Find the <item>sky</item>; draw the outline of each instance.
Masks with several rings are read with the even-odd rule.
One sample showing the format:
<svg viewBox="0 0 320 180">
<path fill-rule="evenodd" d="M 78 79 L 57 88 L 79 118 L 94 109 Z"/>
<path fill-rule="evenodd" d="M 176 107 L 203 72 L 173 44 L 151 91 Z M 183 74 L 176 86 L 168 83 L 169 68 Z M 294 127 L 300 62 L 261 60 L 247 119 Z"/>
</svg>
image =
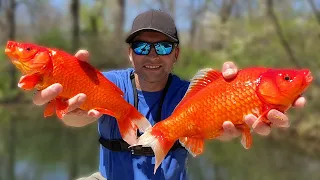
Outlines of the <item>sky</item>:
<svg viewBox="0 0 320 180">
<path fill-rule="evenodd" d="M 130 28 L 135 17 L 140 13 L 145 11 L 150 8 L 159 9 L 159 5 L 155 3 L 154 4 L 155 0 L 140 0 L 142 3 L 138 6 L 134 3 L 139 0 L 126 0 L 127 5 L 126 3 L 125 22 L 125 31 L 129 31 Z M 179 31 L 186 31 L 189 29 L 190 25 L 191 22 L 189 17 L 190 15 L 187 9 L 190 5 L 192 0 L 176 0 L 177 4 L 176 5 L 176 21 L 177 27 Z M 57 9 L 59 9 L 63 12 L 69 11 L 69 8 L 70 0 L 50 0 L 51 4 Z M 309 6 L 305 0 L 297 0 L 294 6 L 297 9 L 302 9 L 302 7 L 308 7 L 307 11 L 310 10 Z M 88 5 L 93 4 L 95 0 L 80 0 L 82 4 L 83 3 L 90 4 Z M 320 10 L 320 0 L 314 0 L 318 7 Z M 215 3 L 219 5 L 224 0 L 215 0 Z M 197 4 L 201 4 L 206 0 L 198 0 Z"/>
<path fill-rule="evenodd" d="M 135 17 L 140 13 L 149 9 L 150 8 L 159 9 L 159 5 L 152 3 L 152 0 L 144 0 L 145 4 L 138 7 L 136 6 L 131 6 L 133 5 L 135 0 L 127 0 L 125 18 L 126 19 L 125 24 L 125 29 L 127 30 L 131 28 L 131 25 Z M 176 16 L 176 20 L 177 28 L 181 30 L 185 30 L 189 28 L 190 27 L 190 23 L 187 19 L 187 17 L 182 13 L 185 13 L 185 8 L 181 9 L 182 8 L 177 8 Z M 62 0 L 51 0 L 52 4 L 54 7 L 59 8 L 63 10 L 68 10 L 70 1 Z M 179 7 L 184 6 L 188 6 L 190 2 L 190 0 L 179 0 Z M 93 2 L 93 0 L 81 0 L 81 2 L 89 3 L 89 4 Z M 205 0 L 198 0 L 202 2 Z"/>
<path fill-rule="evenodd" d="M 136 0 L 126 0 L 126 14 L 125 12 L 126 17 L 125 26 L 125 30 L 126 30 L 130 29 L 132 22 L 137 15 L 142 12 L 148 9 L 148 8 L 152 8 L 159 9 L 159 5 L 154 3 L 156 1 L 154 0 L 143 0 L 143 2 L 140 6 L 134 5 Z M 190 5 L 193 0 L 176 0 L 177 4 L 176 5 L 176 20 L 177 28 L 180 30 L 185 30 L 189 29 L 190 25 L 190 21 L 188 17 L 189 13 L 186 9 L 186 7 L 190 6 Z M 61 9 L 68 10 L 69 6 L 70 0 L 50 0 L 55 7 Z M 303 9 L 307 11 L 310 10 L 309 4 L 304 0 L 296 0 L 294 6 L 295 8 L 301 10 Z M 83 3 L 94 3 L 95 0 L 79 0 Z M 318 7 L 319 10 L 320 8 L 320 0 L 313 0 Z M 221 4 L 223 0 L 215 0 L 215 2 L 218 6 Z M 197 4 L 201 4 L 206 0 L 198 0 Z M 308 8 L 308 10 L 307 10 L 303 8 Z M 275 5 L 276 3 L 278 1 L 275 1 Z"/>
</svg>

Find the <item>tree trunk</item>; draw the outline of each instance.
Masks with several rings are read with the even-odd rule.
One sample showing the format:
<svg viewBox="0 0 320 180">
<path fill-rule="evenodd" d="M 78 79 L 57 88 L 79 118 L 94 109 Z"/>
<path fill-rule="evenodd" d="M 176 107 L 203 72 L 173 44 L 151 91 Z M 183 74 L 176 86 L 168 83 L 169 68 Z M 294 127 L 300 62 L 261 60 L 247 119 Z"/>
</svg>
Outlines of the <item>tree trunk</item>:
<svg viewBox="0 0 320 180">
<path fill-rule="evenodd" d="M 168 9 L 173 19 L 175 20 L 176 16 L 176 6 L 175 8 L 176 4 L 176 0 L 170 0 L 168 5 Z"/>
<path fill-rule="evenodd" d="M 196 45 L 196 34 L 198 26 L 196 13 L 196 1 L 194 0 L 192 0 L 190 8 L 190 11 L 192 15 L 191 18 L 191 23 L 189 39 L 189 48 L 195 49 L 194 48 L 196 47 L 195 43 Z"/>
<path fill-rule="evenodd" d="M 113 42 L 115 46 L 114 50 L 115 52 L 113 53 L 116 53 L 123 57 L 127 56 L 126 55 L 126 52 L 123 45 L 124 39 L 124 32 L 125 14 L 125 0 L 117 0 L 117 10 L 115 13 L 114 17 L 115 23 L 114 22 L 115 26 L 114 37 Z"/>
<path fill-rule="evenodd" d="M 309 3 L 312 9 L 312 10 L 314 13 L 319 25 L 320 25 L 320 12 L 317 8 L 315 2 L 312 0 L 308 0 Z"/>
<path fill-rule="evenodd" d="M 69 162 L 69 179 L 72 180 L 76 179 L 78 175 L 78 169 L 79 164 L 77 160 L 78 158 L 79 151 L 78 146 L 78 140 L 76 132 L 74 132 L 74 129 L 70 129 L 68 128 L 66 129 L 67 133 L 67 138 L 69 154 L 68 158 Z M 80 31 L 79 22 L 80 18 L 79 17 L 79 13 L 80 5 L 79 0 L 72 0 L 71 2 L 70 9 L 72 20 L 72 46 L 71 48 L 73 53 L 74 53 L 79 49 L 80 45 Z"/>
<path fill-rule="evenodd" d="M 233 9 L 235 2 L 236 4 L 236 0 L 224 0 L 223 3 L 222 8 L 221 6 L 220 17 L 221 24 L 225 24 L 228 20 L 230 17 L 232 11 L 232 7 Z"/>
<path fill-rule="evenodd" d="M 7 143 L 8 150 L 7 155 L 8 153 L 7 174 L 7 179 L 14 180 L 15 180 L 15 173 L 16 153 L 16 121 L 15 117 L 14 117 L 9 120 L 8 136 Z M 15 40 L 16 30 L 15 14 L 16 6 L 16 1 L 14 0 L 10 0 L 8 6 L 6 10 L 7 23 L 8 27 L 8 40 Z M 10 84 L 10 88 L 12 89 L 16 88 L 16 83 L 15 68 L 13 64 L 11 64 L 8 69 L 11 79 Z"/>
<path fill-rule="evenodd" d="M 212 48 L 219 50 L 224 48 L 225 46 L 226 32 L 225 34 L 226 26 L 226 25 L 231 15 L 232 11 L 233 8 L 236 2 L 236 0 L 224 0 L 223 3 L 219 13 L 220 19 L 220 23 L 218 29 L 217 40 L 213 42 Z"/>
<path fill-rule="evenodd" d="M 251 0 L 247 0 L 248 15 L 248 19 L 250 23 L 251 22 L 253 18 L 253 1 Z"/>
<path fill-rule="evenodd" d="M 196 43 L 197 37 L 197 30 L 200 29 L 198 21 L 199 16 L 201 16 L 207 9 L 209 1 L 207 0 L 205 1 L 203 5 L 197 8 L 197 4 L 195 4 L 200 2 L 196 0 L 192 0 L 189 12 L 190 12 L 191 16 L 190 15 L 191 21 L 191 27 L 189 33 L 189 45 L 188 43 L 189 48 L 193 48 L 197 47 L 197 41 Z"/>
<path fill-rule="evenodd" d="M 118 43 L 119 47 L 121 46 L 124 40 L 123 30 L 125 19 L 125 0 L 118 0 L 117 3 L 118 4 L 117 11 L 115 15 L 115 42 L 120 42 Z"/>
<path fill-rule="evenodd" d="M 300 65 L 296 58 L 295 57 L 292 49 L 287 41 L 284 36 L 282 29 L 274 12 L 273 7 L 273 0 L 267 0 L 266 9 L 267 7 L 267 15 L 270 19 L 271 20 L 281 43 L 286 53 L 289 58 L 289 59 L 295 66 L 300 67 Z"/>
<path fill-rule="evenodd" d="M 72 0 L 70 8 L 71 12 L 72 20 L 72 51 L 74 52 L 79 48 L 80 42 L 80 35 L 79 18 L 79 9 L 80 3 L 79 5 L 79 0 Z"/>
</svg>

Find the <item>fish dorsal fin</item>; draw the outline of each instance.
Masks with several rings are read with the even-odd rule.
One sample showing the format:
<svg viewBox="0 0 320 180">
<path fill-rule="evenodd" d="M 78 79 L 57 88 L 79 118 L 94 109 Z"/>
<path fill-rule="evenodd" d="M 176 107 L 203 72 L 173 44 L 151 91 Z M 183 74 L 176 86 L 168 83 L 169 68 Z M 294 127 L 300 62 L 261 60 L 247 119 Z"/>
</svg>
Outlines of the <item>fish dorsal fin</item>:
<svg viewBox="0 0 320 180">
<path fill-rule="evenodd" d="M 210 68 L 206 68 L 198 71 L 195 76 L 191 79 L 190 84 L 187 91 L 183 98 L 178 105 L 178 106 L 183 104 L 186 100 L 190 98 L 195 94 L 210 84 L 214 81 L 222 77 L 222 73 L 216 70 Z"/>
</svg>

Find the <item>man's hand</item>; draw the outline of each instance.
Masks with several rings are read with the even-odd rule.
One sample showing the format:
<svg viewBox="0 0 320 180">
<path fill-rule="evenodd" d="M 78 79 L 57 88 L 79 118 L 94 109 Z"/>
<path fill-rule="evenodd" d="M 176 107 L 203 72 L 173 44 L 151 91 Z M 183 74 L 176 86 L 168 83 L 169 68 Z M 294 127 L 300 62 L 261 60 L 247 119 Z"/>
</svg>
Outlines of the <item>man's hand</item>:
<svg viewBox="0 0 320 180">
<path fill-rule="evenodd" d="M 258 118 L 252 114 L 246 115 L 244 121 L 251 127 L 252 127 L 255 132 L 261 135 L 266 136 L 271 132 L 271 127 L 263 122 L 259 120 L 257 120 Z M 274 127 L 286 128 L 290 125 L 288 117 L 284 114 L 277 110 L 271 109 L 267 115 L 267 119 L 271 121 L 274 125 L 277 125 Z M 227 121 L 223 123 L 223 125 L 224 133 L 216 139 L 223 140 L 228 140 L 232 139 L 241 135 L 241 131 L 236 128 L 232 122 L 228 121 Z M 224 77 L 224 78 L 229 79 L 235 77 L 237 74 L 238 70 L 236 66 L 233 62 L 226 62 L 223 64 L 222 73 Z M 293 106 L 296 107 L 302 107 L 306 104 L 306 100 L 304 97 L 300 97 L 294 102 Z"/>
<path fill-rule="evenodd" d="M 47 103 L 55 98 L 61 93 L 63 88 L 62 88 L 61 84 L 55 83 L 57 84 L 53 84 L 45 89 L 42 90 L 35 93 L 33 100 L 34 104 L 38 105 L 42 105 Z M 101 115 L 98 111 L 94 110 L 90 110 L 89 112 L 80 112 L 78 111 L 83 111 L 78 109 L 82 103 L 86 100 L 86 95 L 82 93 L 80 93 L 73 97 L 68 100 L 67 102 L 69 106 L 68 109 L 69 113 L 66 114 L 64 118 L 68 118 L 68 116 L 84 114 L 97 118 L 101 116 Z M 88 51 L 84 50 L 79 50 L 75 55 L 79 60 L 84 61 L 89 61 L 89 55 Z"/>
</svg>

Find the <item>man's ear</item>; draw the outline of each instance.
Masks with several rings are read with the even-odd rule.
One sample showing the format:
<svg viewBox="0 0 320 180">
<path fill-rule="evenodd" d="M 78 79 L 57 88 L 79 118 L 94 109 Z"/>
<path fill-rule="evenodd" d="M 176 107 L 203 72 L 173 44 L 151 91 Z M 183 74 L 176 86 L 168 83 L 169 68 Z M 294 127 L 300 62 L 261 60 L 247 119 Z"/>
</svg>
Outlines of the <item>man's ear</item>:
<svg viewBox="0 0 320 180">
<path fill-rule="evenodd" d="M 133 51 L 131 47 L 129 47 L 128 52 L 128 57 L 131 63 L 133 63 L 133 59 L 132 55 Z"/>
</svg>

